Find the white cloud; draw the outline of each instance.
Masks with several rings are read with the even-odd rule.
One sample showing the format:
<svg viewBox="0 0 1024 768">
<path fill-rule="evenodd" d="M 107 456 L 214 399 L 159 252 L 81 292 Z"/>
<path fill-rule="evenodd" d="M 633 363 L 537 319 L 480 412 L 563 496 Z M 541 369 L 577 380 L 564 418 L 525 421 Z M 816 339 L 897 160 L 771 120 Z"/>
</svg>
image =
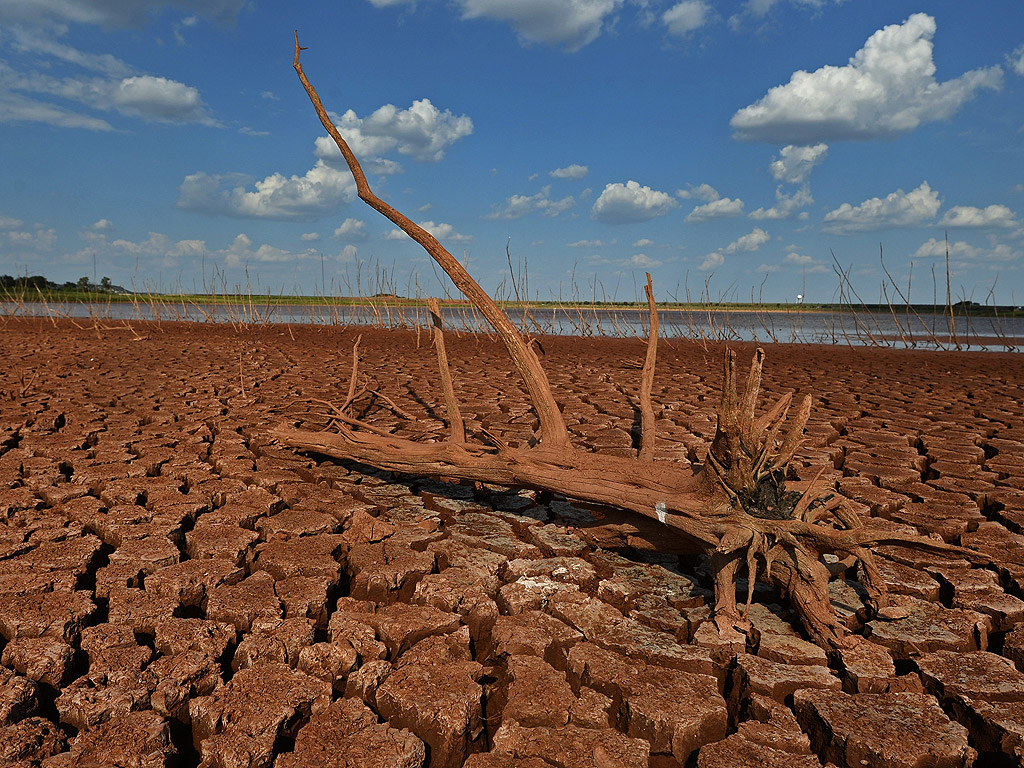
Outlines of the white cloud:
<svg viewBox="0 0 1024 768">
<path fill-rule="evenodd" d="M 186 176 L 179 189 L 178 208 L 209 214 L 245 218 L 284 219 L 297 219 L 310 220 L 334 213 L 344 204 L 353 200 L 357 193 L 350 172 L 332 168 L 319 159 L 315 166 L 302 176 L 293 175 L 289 177 L 275 173 L 256 183 L 251 190 L 247 185 L 248 178 L 237 174 L 215 175 L 199 172 Z"/>
<path fill-rule="evenodd" d="M 678 204 L 669 194 L 644 186 L 630 179 L 626 184 L 618 183 L 608 183 L 592 207 L 592 218 L 605 223 L 614 224 L 643 222 L 663 215 Z"/>
<path fill-rule="evenodd" d="M 936 30 L 934 18 L 919 12 L 911 16 L 902 25 L 890 25 L 874 33 L 844 67 L 825 66 L 813 72 L 796 71 L 787 84 L 773 88 L 759 101 L 736 112 L 730 123 L 738 139 L 797 144 L 809 144 L 825 140 L 866 139 L 895 136 L 912 130 L 922 123 L 950 118 L 981 88 L 999 89 L 1003 80 L 1001 67 L 972 70 L 954 79 L 943 82 L 936 82 L 932 38 Z"/>
<path fill-rule="evenodd" d="M 367 238 L 366 226 L 366 222 L 357 218 L 349 217 L 344 220 L 340 226 L 335 229 L 333 233 L 335 237 L 350 240 L 361 240 Z"/>
<path fill-rule="evenodd" d="M 317 242 L 322 238 L 318 232 L 308 232 L 300 234 L 300 239 L 305 242 Z"/>
<path fill-rule="evenodd" d="M 605 20 L 623 5 L 623 0 L 460 0 L 464 19 L 488 18 L 509 23 L 515 30 L 523 43 L 541 43 L 564 46 L 568 51 L 577 51 L 597 38 L 601 33 Z"/>
<path fill-rule="evenodd" d="M 1024 43 L 1015 49 L 1012 54 L 1008 55 L 1006 58 L 1008 67 L 1017 75 L 1024 76 Z"/>
<path fill-rule="evenodd" d="M 945 213 L 939 223 L 944 226 L 981 228 L 982 227 L 1015 227 L 1017 223 L 1013 211 L 1006 206 L 997 204 L 993 204 L 983 208 L 968 206 L 954 206 Z"/>
<path fill-rule="evenodd" d="M 365 118 L 360 118 L 353 110 L 349 110 L 335 120 L 340 131 L 360 161 L 376 159 L 392 150 L 422 162 L 440 161 L 449 145 L 473 133 L 473 121 L 466 115 L 456 116 L 449 110 L 440 111 L 427 99 L 416 100 L 408 109 L 399 109 L 391 104 L 384 105 Z M 323 136 L 316 140 L 316 156 L 339 167 L 344 164 L 344 159 L 331 138 Z M 391 164 L 384 172 L 394 173 L 400 167 L 392 161 L 382 161 Z"/>
<path fill-rule="evenodd" d="M 37 72 L 25 73 L 17 72 L 0 60 L 0 103 L 6 107 L 0 122 L 42 122 L 63 127 L 86 128 L 92 130 L 112 130 L 105 120 L 88 115 L 77 114 L 64 107 L 39 99 L 48 96 L 77 102 L 89 108 L 101 111 L 115 111 L 123 115 L 159 122 L 194 122 L 217 126 L 217 121 L 209 116 L 197 89 L 179 82 L 159 77 L 139 76 L 116 79 L 97 77 L 57 77 Z"/>
<path fill-rule="evenodd" d="M 915 259 L 944 258 L 946 253 L 947 245 L 946 241 L 934 238 L 930 238 L 917 249 L 911 258 Z M 963 241 L 957 241 L 948 244 L 949 251 L 951 258 L 974 259 L 980 253 L 980 249 Z"/>
<path fill-rule="evenodd" d="M 700 271 L 710 271 L 716 269 L 725 263 L 725 255 L 741 252 L 756 252 L 761 246 L 770 241 L 770 235 L 763 229 L 756 227 L 751 232 L 739 238 L 723 248 L 718 249 L 705 255 L 704 259 L 697 268 Z"/>
<path fill-rule="evenodd" d="M 715 251 L 707 254 L 702 262 L 698 267 L 698 271 L 710 271 L 716 269 L 724 264 L 725 260 L 723 253 L 720 251 Z"/>
<path fill-rule="evenodd" d="M 629 266 L 645 269 L 653 269 L 661 266 L 663 262 L 653 259 L 643 253 L 639 253 L 632 256 L 629 261 Z"/>
<path fill-rule="evenodd" d="M 753 231 L 739 238 L 725 247 L 724 253 L 745 252 L 753 252 L 758 250 L 761 246 L 770 241 L 770 235 L 764 230 L 756 226 Z"/>
<path fill-rule="evenodd" d="M 869 231 L 889 228 L 922 224 L 935 218 L 941 205 L 938 192 L 931 189 L 926 180 L 917 188 L 906 194 L 901 188 L 883 198 L 871 198 L 856 206 L 846 203 L 825 215 L 825 232 L 842 233 Z"/>
<path fill-rule="evenodd" d="M 654 244 L 654 242 L 647 238 L 642 238 L 633 243 L 633 247 L 637 248 L 646 247 Z"/>
<path fill-rule="evenodd" d="M 124 114 L 137 116 L 149 120 L 168 122 L 202 122 L 211 123 L 197 89 L 179 82 L 160 77 L 144 76 L 123 78 L 110 96 L 113 107 Z"/>
<path fill-rule="evenodd" d="M 806 183 L 791 194 L 785 194 L 781 185 L 776 189 L 776 204 L 769 208 L 758 208 L 750 213 L 750 218 L 757 220 L 776 220 L 792 218 L 799 210 L 813 203 L 813 198 Z M 799 218 L 807 218 L 807 212 L 799 213 Z"/>
<path fill-rule="evenodd" d="M 566 167 L 553 170 L 548 173 L 550 177 L 558 179 L 565 179 L 578 180 L 584 178 L 587 174 L 589 170 L 588 166 L 576 164 L 572 164 Z"/>
<path fill-rule="evenodd" d="M 44 25 L 53 21 L 100 25 L 108 27 L 131 27 L 141 25 L 154 13 L 164 8 L 174 8 L 187 12 L 193 12 L 218 23 L 227 23 L 234 19 L 248 0 L 3 0 L 0 4 L 0 20 L 38 25 Z"/>
<path fill-rule="evenodd" d="M 787 145 L 781 150 L 778 158 L 774 159 L 770 166 L 770 170 L 774 178 L 778 181 L 789 183 L 804 183 L 815 166 L 819 164 L 825 159 L 828 149 L 827 144 L 819 143 L 812 146 L 803 146 Z"/>
<path fill-rule="evenodd" d="M 712 13 L 712 7 L 704 0 L 684 0 L 663 13 L 662 21 L 673 35 L 685 36 L 706 24 Z"/>
<path fill-rule="evenodd" d="M 105 218 L 101 218 L 94 223 L 91 228 L 96 231 L 110 231 L 114 229 L 114 226 L 112 222 Z"/>
<path fill-rule="evenodd" d="M 548 217 L 555 217 L 575 206 L 576 202 L 571 195 L 558 200 L 552 200 L 550 196 L 551 186 L 544 186 L 541 191 L 531 196 L 517 195 L 510 196 L 501 206 L 495 206 L 493 212 L 486 217 L 493 219 L 517 219 L 533 212 L 539 212 Z"/>
<path fill-rule="evenodd" d="M 698 199 L 708 202 L 717 201 L 721 196 L 715 188 L 705 183 L 695 187 L 691 186 L 686 189 L 680 189 L 676 191 L 676 195 L 683 199 Z"/>
<path fill-rule="evenodd" d="M 717 199 L 705 204 L 695 207 L 687 216 L 685 220 L 689 222 L 700 222 L 712 219 L 736 217 L 743 214 L 744 204 L 742 200 L 725 197 Z"/>
<path fill-rule="evenodd" d="M 39 227 L 32 231 L 24 231 L 11 228 L 4 231 L 0 237 L 0 242 L 6 241 L 11 248 L 16 250 L 38 252 L 42 253 L 50 252 L 57 243 L 56 231 L 52 228 L 43 228 Z M 6 220 L 12 223 L 17 220 Z"/>
<path fill-rule="evenodd" d="M 568 244 L 568 247 L 579 248 L 596 248 L 605 246 L 604 242 L 600 240 L 588 240 L 584 239 Z"/>
<path fill-rule="evenodd" d="M 24 222 L 18 219 L 0 214 L 0 230 L 12 230 L 21 228 Z"/>
</svg>

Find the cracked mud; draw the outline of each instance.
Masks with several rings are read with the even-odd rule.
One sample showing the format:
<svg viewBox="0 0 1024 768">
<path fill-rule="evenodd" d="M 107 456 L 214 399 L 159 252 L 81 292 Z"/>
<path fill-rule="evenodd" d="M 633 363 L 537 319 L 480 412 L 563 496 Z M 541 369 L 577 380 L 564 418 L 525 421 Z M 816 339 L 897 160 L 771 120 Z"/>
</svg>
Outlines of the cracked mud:
<svg viewBox="0 0 1024 768">
<path fill-rule="evenodd" d="M 845 624 L 868 641 L 829 655 L 801 636 L 774 590 L 756 585 L 749 637 L 726 638 L 710 629 L 711 580 L 707 561 L 635 548 L 612 552 L 595 547 L 588 533 L 608 512 L 545 494 L 400 476 L 285 450 L 267 437 L 270 427 L 344 398 L 355 330 L 160 324 L 130 331 L 8 319 L 0 336 L 0 733 L 0 764 L 23 766 L 378 766 L 611 768 L 629 766 L 1013 766 L 1024 761 L 1024 515 L 1024 358 L 1003 353 L 939 353 L 804 346 L 775 347 L 764 384 L 771 397 L 791 386 L 816 393 L 815 409 L 792 472 L 806 481 L 825 465 L 827 483 L 881 525 L 933 536 L 989 555 L 991 567 L 898 547 L 878 547 L 879 568 L 894 599 L 885 616 L 866 621 L 857 581 L 847 562 L 830 563 L 832 604 Z M 545 367 L 577 446 L 628 456 L 637 450 L 636 384 L 645 345 L 638 340 L 545 338 Z M 675 461 L 683 473 L 703 459 L 714 434 L 721 348 L 663 340 L 654 392 L 659 460 Z M 414 439 L 444 439 L 443 399 L 426 333 L 362 331 L 362 353 L 385 393 L 417 420 L 402 420 L 367 400 L 362 418 Z M 491 340 L 465 334 L 448 340 L 455 385 L 470 435 L 486 430 L 514 445 L 529 441 L 535 421 L 503 350 Z"/>
</svg>

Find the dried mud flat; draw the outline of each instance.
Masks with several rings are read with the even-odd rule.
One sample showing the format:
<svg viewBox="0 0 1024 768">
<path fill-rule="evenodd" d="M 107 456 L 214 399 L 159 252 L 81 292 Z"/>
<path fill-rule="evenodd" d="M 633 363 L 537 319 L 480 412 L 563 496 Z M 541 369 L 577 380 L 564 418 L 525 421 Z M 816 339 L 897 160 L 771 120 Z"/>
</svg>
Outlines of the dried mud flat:
<svg viewBox="0 0 1024 768">
<path fill-rule="evenodd" d="M 556 497 L 399 476 L 286 451 L 266 437 L 270 426 L 325 410 L 312 400 L 344 400 L 356 331 L 305 327 L 252 329 L 170 324 L 125 330 L 9 320 L 0 334 L 0 764 L 31 766 L 422 766 L 612 768 L 639 766 L 918 766 L 1017 765 L 1024 756 L 1024 356 L 801 346 L 768 348 L 765 389 L 813 391 L 817 401 L 795 472 L 807 479 L 823 465 L 833 486 L 871 516 L 987 553 L 990 567 L 893 547 L 878 549 L 881 569 L 904 619 L 866 622 L 854 578 L 837 564 L 833 604 L 848 626 L 871 641 L 831 657 L 802 638 L 772 590 L 757 588 L 746 647 L 721 646 L 709 628 L 710 581 L 703 561 L 642 551 L 608 552 L 587 544 L 587 532 L 604 514 Z M 614 454 L 634 451 L 635 402 L 643 344 L 636 340 L 544 339 L 544 363 L 577 443 Z M 687 466 L 702 459 L 715 429 L 721 348 L 663 341 L 653 396 L 659 419 L 658 457 Z M 417 421 L 399 421 L 387 410 L 372 408 L 367 418 L 421 439 L 444 438 L 436 364 L 426 333 L 363 331 L 363 369 Z M 470 434 L 484 428 L 512 442 L 527 440 L 534 420 L 504 352 L 487 338 L 448 336 L 449 355 Z"/>
</svg>

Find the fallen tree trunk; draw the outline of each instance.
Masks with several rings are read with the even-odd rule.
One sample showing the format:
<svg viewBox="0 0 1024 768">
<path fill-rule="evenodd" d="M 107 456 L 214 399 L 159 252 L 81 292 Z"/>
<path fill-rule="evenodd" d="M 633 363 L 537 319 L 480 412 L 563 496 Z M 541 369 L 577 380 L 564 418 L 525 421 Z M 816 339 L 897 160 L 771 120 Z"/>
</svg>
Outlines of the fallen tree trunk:
<svg viewBox="0 0 1024 768">
<path fill-rule="evenodd" d="M 354 350 L 349 396 L 342 407 L 333 407 L 331 422 L 335 431 L 310 431 L 283 424 L 273 432 L 281 444 L 407 474 L 435 476 L 554 492 L 566 497 L 611 507 L 655 521 L 674 552 L 682 549 L 709 554 L 714 575 L 715 620 L 720 632 L 733 632 L 749 627 L 735 597 L 738 577 L 747 574 L 747 608 L 758 576 L 771 581 L 788 597 L 809 636 L 826 649 L 853 642 L 831 608 L 828 592 L 829 572 L 822 560 L 828 553 L 859 562 L 871 612 L 887 605 L 887 595 L 869 548 L 883 542 L 946 552 L 978 560 L 978 554 L 932 540 L 865 527 L 839 496 L 827 493 L 813 481 L 802 493 L 785 489 L 786 469 L 798 447 L 812 406 L 808 395 L 789 419 L 792 395 L 785 395 L 759 417 L 757 411 L 764 354 L 759 348 L 753 357 L 742 396 L 739 392 L 735 353 L 727 351 L 717 431 L 705 462 L 697 471 L 654 459 L 654 416 L 650 400 L 656 359 L 658 318 L 649 274 L 646 287 L 651 328 L 640 384 L 641 440 L 637 458 L 625 458 L 582 451 L 573 446 L 544 371 L 532 347 L 490 297 L 435 237 L 373 194 L 358 161 L 332 121 L 302 69 L 297 33 L 293 65 L 325 128 L 337 144 L 356 181 L 359 197 L 420 244 L 491 324 L 524 382 L 538 419 L 537 438 L 530 447 L 511 448 L 497 436 L 483 432 L 485 443 L 469 442 L 454 395 L 436 303 L 431 305 L 440 370 L 449 421 L 449 440 L 442 443 L 421 443 L 393 436 L 348 414 L 358 378 L 358 356 Z"/>
</svg>

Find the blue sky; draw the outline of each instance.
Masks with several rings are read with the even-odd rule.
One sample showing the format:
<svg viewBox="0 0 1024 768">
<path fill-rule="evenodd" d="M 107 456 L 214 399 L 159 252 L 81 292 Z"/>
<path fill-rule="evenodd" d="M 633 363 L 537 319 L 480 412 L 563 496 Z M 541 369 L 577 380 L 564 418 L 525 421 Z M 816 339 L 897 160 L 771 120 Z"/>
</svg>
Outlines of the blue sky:
<svg viewBox="0 0 1024 768">
<path fill-rule="evenodd" d="M 429 229 L 492 291 L 509 274 L 505 248 L 527 264 L 531 297 L 579 296 L 632 300 L 650 270 L 659 297 L 698 298 L 708 285 L 712 298 L 833 301 L 838 284 L 832 254 L 866 301 L 879 300 L 881 247 L 893 278 L 918 301 L 931 302 L 933 269 L 943 293 L 947 233 L 955 297 L 1024 303 L 1024 2 L 1012 0 L 979 3 L 885 0 L 345 0 L 280 3 L 254 0 L 0 0 L 0 273 L 43 274 L 60 281 L 105 275 L 126 286 L 197 291 L 216 274 L 228 284 L 288 293 L 351 292 L 358 272 L 364 291 L 385 268 L 401 292 L 441 291 L 426 255 L 355 197 L 353 184 L 291 68 L 293 29 L 299 30 L 305 70 L 362 161 L 376 192 Z"/>
</svg>

